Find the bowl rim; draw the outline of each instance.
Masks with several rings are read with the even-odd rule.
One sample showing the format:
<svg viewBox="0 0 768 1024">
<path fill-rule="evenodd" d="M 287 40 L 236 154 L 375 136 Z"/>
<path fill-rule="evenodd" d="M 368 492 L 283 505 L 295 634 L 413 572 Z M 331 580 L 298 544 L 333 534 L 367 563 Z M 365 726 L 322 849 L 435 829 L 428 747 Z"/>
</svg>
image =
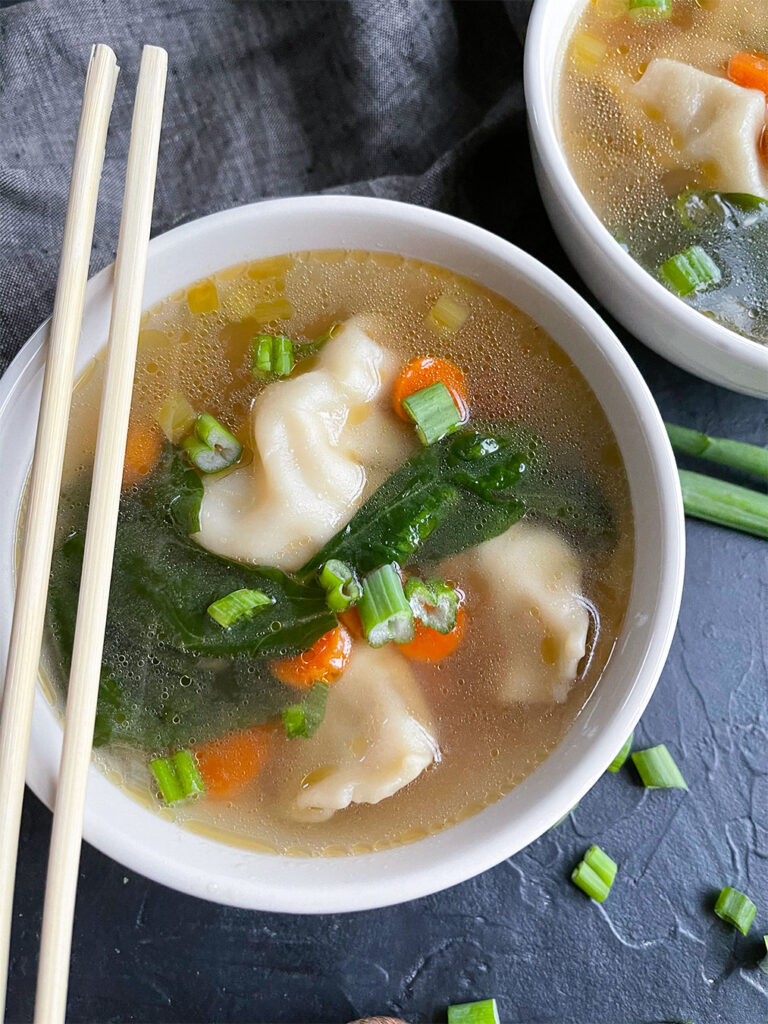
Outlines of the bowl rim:
<svg viewBox="0 0 768 1024">
<path fill-rule="evenodd" d="M 198 897 L 245 908 L 294 913 L 324 913 L 369 910 L 420 897 L 462 882 L 506 859 L 547 830 L 594 785 L 616 753 L 615 735 L 630 735 L 653 692 L 668 654 L 677 619 L 683 582 L 685 539 L 682 503 L 675 462 L 658 409 L 642 377 L 620 342 L 585 300 L 544 265 L 500 237 L 460 219 L 426 208 L 377 198 L 321 195 L 272 200 L 233 208 L 181 225 L 151 240 L 150 266 L 191 245 L 269 216 L 302 219 L 368 218 L 372 228 L 377 222 L 431 233 L 499 263 L 506 274 L 519 276 L 531 290 L 581 328 L 590 345 L 610 369 L 609 379 L 619 387 L 644 440 L 654 479 L 643 484 L 657 493 L 660 523 L 657 602 L 645 615 L 652 622 L 632 681 L 611 715 L 610 725 L 590 739 L 577 769 L 550 792 L 535 781 L 538 769 L 511 792 L 476 815 L 416 844 L 430 853 L 426 867 L 408 846 L 342 859 L 342 869 L 326 867 L 338 858 L 294 858 L 241 850 L 192 833 L 151 812 L 106 779 L 92 763 L 90 770 L 83 831 L 84 839 L 121 864 L 170 887 Z M 33 334 L 0 380 L 0 419 L 8 405 L 15 386 L 40 355 L 48 322 Z M 26 781 L 39 798 L 50 807 L 54 783 L 50 770 L 31 749 Z M 145 830 L 158 838 L 159 849 L 120 822 L 121 809 L 130 816 L 130 807 L 141 813 Z M 86 303 L 108 291 L 113 268 L 108 266 L 89 282 Z M 54 713 L 37 686 L 34 719 Z M 533 805 L 511 822 L 508 811 L 534 793 Z M 234 857 L 246 862 L 248 873 L 238 876 L 231 866 Z M 202 862 L 185 859 L 181 850 L 198 851 L 203 848 Z M 486 817 L 486 834 L 475 840 L 476 822 Z M 109 815 L 99 815 L 98 806 L 109 807 Z"/>
<path fill-rule="evenodd" d="M 670 336 L 674 337 L 674 322 L 679 321 L 689 333 L 698 335 L 701 342 L 756 372 L 768 370 L 768 347 L 746 337 L 695 309 L 676 297 L 639 264 L 617 241 L 592 208 L 576 182 L 566 158 L 556 125 L 556 105 L 555 93 L 565 37 L 572 27 L 579 9 L 585 7 L 589 0 L 568 0 L 567 13 L 554 50 L 555 78 L 548 75 L 549 64 L 541 59 L 542 52 L 552 52 L 553 34 L 549 20 L 557 6 L 559 12 L 567 9 L 545 0 L 534 0 L 526 34 L 524 58 L 524 88 L 529 124 L 545 171 L 561 194 L 574 219 L 603 257 L 616 265 L 627 280 L 627 287 L 639 293 L 642 302 L 650 303 L 659 309 L 670 323 Z"/>
</svg>

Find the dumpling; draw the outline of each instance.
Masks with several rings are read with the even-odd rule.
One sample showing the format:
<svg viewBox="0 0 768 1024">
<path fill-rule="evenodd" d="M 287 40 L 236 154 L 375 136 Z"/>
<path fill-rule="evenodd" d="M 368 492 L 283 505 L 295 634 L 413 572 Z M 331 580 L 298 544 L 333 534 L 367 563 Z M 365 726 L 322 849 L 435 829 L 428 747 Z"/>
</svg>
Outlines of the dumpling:
<svg viewBox="0 0 768 1024">
<path fill-rule="evenodd" d="M 491 681 L 503 702 L 561 702 L 565 699 L 586 650 L 589 615 L 580 593 L 582 572 L 581 561 L 566 541 L 549 528 L 521 522 L 500 535 L 443 564 L 440 573 L 457 582 L 470 596 L 468 610 L 471 630 L 480 632 L 480 647 L 492 653 L 495 674 Z"/>
<path fill-rule="evenodd" d="M 290 571 L 300 567 L 349 520 L 367 492 L 380 483 L 407 455 L 410 443 L 407 428 L 392 415 L 389 397 L 396 367 L 393 357 L 367 334 L 359 318 L 352 319 L 322 349 L 315 369 L 268 386 L 255 402 L 252 412 L 252 439 L 256 457 L 252 463 L 218 479 L 206 479 L 200 519 L 202 527 L 193 539 L 215 554 L 245 562 L 274 565 Z"/>
<path fill-rule="evenodd" d="M 766 118 L 766 101 L 763 92 L 746 88 L 678 61 L 654 58 L 633 90 L 634 95 L 642 102 L 656 110 L 680 137 L 682 153 L 689 162 L 708 165 L 714 187 L 727 191 L 744 192 L 768 198 L 768 171 L 761 161 L 759 145 Z"/>
<path fill-rule="evenodd" d="M 428 710 L 407 660 L 392 645 L 375 650 L 361 643 L 355 645 L 348 667 L 330 691 L 325 719 L 312 738 L 291 741 L 291 784 L 295 788 L 288 796 L 291 817 L 297 820 L 320 822 L 353 803 L 377 803 L 392 795 L 412 781 L 428 766 L 441 757 Z"/>
</svg>

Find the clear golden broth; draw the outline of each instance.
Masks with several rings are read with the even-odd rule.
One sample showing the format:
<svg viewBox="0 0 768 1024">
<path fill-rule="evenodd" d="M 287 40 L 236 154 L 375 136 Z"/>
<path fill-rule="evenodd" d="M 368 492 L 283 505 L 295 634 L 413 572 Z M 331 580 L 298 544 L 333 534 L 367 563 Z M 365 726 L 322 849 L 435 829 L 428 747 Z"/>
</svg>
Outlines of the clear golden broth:
<svg viewBox="0 0 768 1024">
<path fill-rule="evenodd" d="M 627 484 L 618 449 L 600 405 L 568 357 L 531 319 L 497 295 L 442 268 L 393 255 L 354 251 L 305 252 L 229 268 L 158 303 L 142 319 L 131 423 L 151 423 L 168 393 L 181 390 L 194 404 L 235 425 L 246 442 L 248 411 L 261 386 L 250 375 L 247 345 L 258 328 L 280 328 L 297 339 L 312 338 L 332 324 L 356 313 L 383 313 L 387 327 L 376 337 L 405 361 L 424 354 L 452 357 L 465 371 L 471 408 L 476 416 L 519 419 L 539 429 L 561 453 L 576 452 L 616 507 L 621 540 L 611 553 L 585 561 L 584 593 L 598 608 L 602 629 L 589 668 L 562 705 L 503 707 L 491 698 L 489 683 L 497 673 L 498 653 L 473 643 L 471 621 L 459 652 L 437 665 L 410 663 L 432 712 L 443 759 L 400 792 L 376 805 L 354 805 L 323 823 L 297 823 L 289 818 L 279 794 L 291 767 L 291 744 L 280 738 L 259 778 L 234 801 L 203 798 L 169 809 L 157 802 L 143 752 L 111 747 L 97 751 L 98 765 L 137 799 L 191 829 L 227 842 L 293 855 L 339 855 L 366 852 L 413 841 L 459 821 L 499 798 L 529 774 L 562 738 L 594 688 L 610 656 L 627 603 L 632 567 L 632 524 Z M 70 490 L 91 467 L 104 363 L 100 354 L 76 387 L 66 454 L 65 481 Z M 455 297 L 470 311 L 466 323 L 454 334 L 431 328 L 424 316 L 443 292 Z M 61 680 L 54 681 L 61 698 Z"/>
</svg>

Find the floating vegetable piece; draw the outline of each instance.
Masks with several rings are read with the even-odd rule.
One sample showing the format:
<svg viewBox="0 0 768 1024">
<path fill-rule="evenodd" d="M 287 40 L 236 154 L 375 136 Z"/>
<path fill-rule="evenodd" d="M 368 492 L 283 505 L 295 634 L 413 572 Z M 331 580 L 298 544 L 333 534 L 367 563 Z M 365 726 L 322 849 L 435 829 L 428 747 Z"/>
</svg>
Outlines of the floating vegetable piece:
<svg viewBox="0 0 768 1024">
<path fill-rule="evenodd" d="M 178 444 L 193 428 L 198 415 L 184 395 L 179 392 L 172 392 L 165 400 L 157 414 L 157 421 L 167 439 L 173 444 Z"/>
<path fill-rule="evenodd" d="M 694 245 L 664 262 L 658 269 L 659 278 L 668 288 L 681 298 L 695 292 L 701 291 L 721 281 L 722 275 L 718 266 L 701 246 Z"/>
<path fill-rule="evenodd" d="M 456 624 L 450 632 L 444 634 L 423 624 L 420 620 L 415 622 L 413 640 L 399 647 L 400 652 L 412 660 L 428 663 L 434 663 L 442 660 L 450 655 L 456 650 L 464 635 L 466 616 L 465 608 L 460 605 L 457 610 Z"/>
<path fill-rule="evenodd" d="M 429 311 L 426 317 L 427 324 L 440 332 L 454 333 L 463 325 L 467 318 L 469 312 L 465 306 L 449 294 L 443 293 Z"/>
<path fill-rule="evenodd" d="M 241 619 L 250 617 L 274 603 L 274 599 L 270 597 L 261 590 L 247 589 L 239 589 L 212 603 L 207 609 L 208 614 L 223 627 L 228 628 Z"/>
<path fill-rule="evenodd" d="M 638 21 L 662 19 L 670 18 L 673 12 L 673 4 L 674 0 L 629 0 L 628 12 L 631 17 Z"/>
<path fill-rule="evenodd" d="M 200 773 L 205 785 L 207 794 L 223 798 L 231 798 L 257 777 L 269 755 L 275 728 L 275 724 L 265 724 L 226 734 L 194 748 Z"/>
<path fill-rule="evenodd" d="M 403 399 L 438 382 L 443 383 L 450 393 L 461 412 L 463 419 L 467 420 L 467 395 L 464 374 L 456 364 L 447 359 L 429 356 L 413 360 L 405 366 L 396 379 L 393 391 L 393 409 L 400 418 L 408 421 L 410 417 L 403 407 Z"/>
<path fill-rule="evenodd" d="M 462 423 L 462 414 L 446 386 L 442 382 L 438 382 L 403 399 L 401 404 L 415 423 L 418 436 L 425 445 L 432 444 L 458 429 Z"/>
<path fill-rule="evenodd" d="M 735 54 L 729 59 L 727 71 L 728 78 L 736 84 L 746 88 L 760 90 L 768 96 L 768 55 L 754 52 L 740 52 Z"/>
<path fill-rule="evenodd" d="M 189 750 L 183 749 L 169 757 L 153 759 L 150 763 L 150 768 L 159 786 L 162 796 L 166 803 L 170 804 L 203 792 L 205 788 L 195 757 Z"/>
<path fill-rule="evenodd" d="M 390 640 L 404 645 L 414 638 L 414 623 L 412 611 L 405 595 L 403 585 L 398 571 L 395 565 L 389 563 L 370 573 L 364 580 L 362 594 L 357 606 L 368 643 L 373 647 L 380 647 Z"/>
<path fill-rule="evenodd" d="M 442 634 L 450 633 L 456 625 L 459 596 L 456 590 L 442 579 L 434 578 L 426 582 L 416 578 L 409 578 L 405 585 L 405 593 L 414 617 L 424 625 Z"/>
<path fill-rule="evenodd" d="M 756 906 L 749 897 L 730 886 L 726 886 L 721 890 L 714 907 L 714 913 L 724 921 L 741 931 L 743 935 L 747 935 L 753 922 L 756 912 Z"/>
<path fill-rule="evenodd" d="M 291 658 L 278 660 L 272 663 L 271 670 L 279 680 L 289 685 L 308 688 L 317 682 L 332 683 L 344 672 L 352 652 L 352 643 L 350 634 L 344 626 L 339 625 L 318 638 L 312 646 Z"/>
<path fill-rule="evenodd" d="M 328 683 L 316 682 L 312 686 L 307 695 L 301 702 L 290 706 L 283 711 L 282 719 L 287 739 L 302 738 L 310 738 L 321 724 L 325 715 L 329 689 Z"/>
<path fill-rule="evenodd" d="M 287 377 L 292 371 L 295 363 L 293 344 L 290 338 L 285 335 L 258 334 L 251 340 L 251 368 L 253 376 L 262 378 L 279 377 Z"/>
<path fill-rule="evenodd" d="M 207 474 L 217 472 L 236 463 L 242 454 L 242 444 L 217 420 L 206 412 L 197 417 L 193 434 L 184 441 L 182 447 L 193 465 L 202 472 Z"/>
<path fill-rule="evenodd" d="M 323 567 L 319 576 L 320 584 L 326 592 L 328 605 L 331 610 L 338 613 L 344 612 L 356 603 L 360 598 L 362 590 L 351 567 L 345 563 L 331 558 Z"/>
</svg>

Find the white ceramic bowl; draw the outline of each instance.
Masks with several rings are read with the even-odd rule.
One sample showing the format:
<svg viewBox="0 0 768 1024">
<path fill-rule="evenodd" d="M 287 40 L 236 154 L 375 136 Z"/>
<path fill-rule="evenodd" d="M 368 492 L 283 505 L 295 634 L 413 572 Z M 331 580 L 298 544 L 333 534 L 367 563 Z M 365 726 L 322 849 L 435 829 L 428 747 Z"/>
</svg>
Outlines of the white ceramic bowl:
<svg viewBox="0 0 768 1024">
<path fill-rule="evenodd" d="M 620 343 L 589 306 L 549 270 L 507 242 L 463 221 L 423 208 L 369 198 L 309 197 L 272 201 L 225 211 L 175 229 L 151 241 L 145 293 L 146 307 L 205 274 L 242 261 L 296 250 L 346 247 L 397 252 L 441 264 L 484 283 L 529 313 L 567 352 L 591 384 L 614 429 L 628 473 L 636 526 L 637 561 L 626 621 L 607 672 L 560 746 L 528 779 L 500 801 L 449 830 L 409 846 L 350 858 L 332 859 L 279 857 L 227 846 L 183 830 L 138 804 L 92 767 L 89 778 L 84 827 L 84 838 L 114 859 L 166 885 L 222 903 L 274 911 L 313 913 L 357 910 L 392 904 L 436 891 L 486 870 L 531 842 L 567 812 L 596 781 L 636 723 L 652 693 L 665 660 L 676 623 L 683 575 L 684 529 L 677 472 L 660 416 L 645 383 Z M 0 657 L 5 661 L 13 593 L 15 517 L 31 458 L 47 328 L 46 324 L 33 335 L 0 382 L 0 472 L 8 511 L 0 522 Z M 50 807 L 61 746 L 61 725 L 40 691 L 36 698 L 27 780 L 34 792 Z M 78 362 L 79 370 L 103 346 L 108 328 L 112 267 L 89 282 Z"/>
<path fill-rule="evenodd" d="M 562 53 L 570 31 L 588 0 L 536 0 L 528 26 L 525 50 L 525 92 L 534 165 L 544 203 L 561 244 L 591 290 L 606 308 L 630 331 L 656 352 L 697 376 L 751 396 L 768 397 L 768 347 L 747 339 L 696 311 L 676 297 L 634 261 L 600 221 L 575 183 L 561 145 L 557 116 L 557 83 Z"/>
</svg>

